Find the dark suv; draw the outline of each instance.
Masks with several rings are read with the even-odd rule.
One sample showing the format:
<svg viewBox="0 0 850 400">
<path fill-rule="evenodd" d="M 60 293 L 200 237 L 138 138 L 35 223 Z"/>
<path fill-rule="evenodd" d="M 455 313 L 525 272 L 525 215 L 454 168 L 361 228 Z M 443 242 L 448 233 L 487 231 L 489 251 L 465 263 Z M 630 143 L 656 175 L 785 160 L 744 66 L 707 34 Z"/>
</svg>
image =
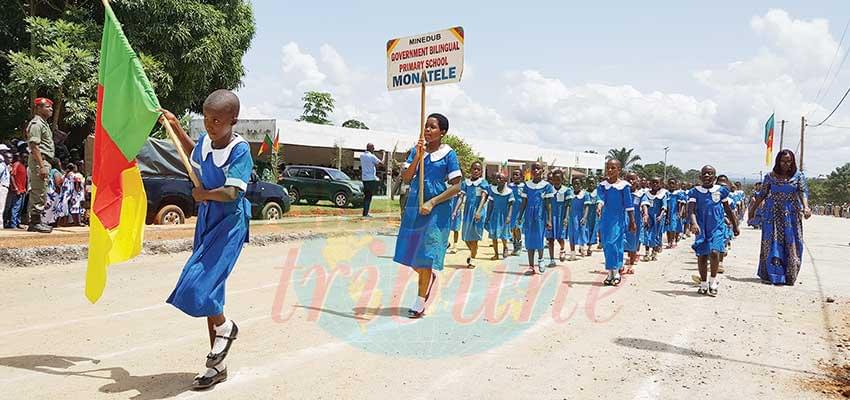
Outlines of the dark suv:
<svg viewBox="0 0 850 400">
<path fill-rule="evenodd" d="M 354 207 L 361 207 L 364 202 L 363 182 L 352 179 L 340 170 L 332 168 L 298 165 L 289 165 L 282 174 L 279 183 L 287 189 L 293 205 L 299 203 L 302 199 L 312 205 L 321 200 L 326 200 L 341 208 L 350 205 Z"/>
<path fill-rule="evenodd" d="M 143 182 L 147 196 L 148 203 L 146 223 L 159 225 L 166 224 L 183 224 L 186 218 L 197 214 L 197 205 L 192 196 L 192 190 L 193 186 L 190 180 L 183 178 L 161 176 L 143 176 Z M 272 220 L 279 219 L 290 210 L 290 199 L 283 187 L 275 184 L 264 182 L 259 182 L 252 180 L 248 185 L 245 195 L 251 204 L 252 219 L 261 219 Z"/>
</svg>

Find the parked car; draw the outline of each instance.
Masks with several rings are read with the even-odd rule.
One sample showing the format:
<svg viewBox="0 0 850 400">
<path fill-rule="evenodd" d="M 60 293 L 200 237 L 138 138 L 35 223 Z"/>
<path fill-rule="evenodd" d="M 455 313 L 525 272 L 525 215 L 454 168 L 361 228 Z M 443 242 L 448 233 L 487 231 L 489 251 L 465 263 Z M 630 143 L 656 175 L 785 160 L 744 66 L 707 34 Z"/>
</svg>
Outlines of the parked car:
<svg viewBox="0 0 850 400">
<path fill-rule="evenodd" d="M 322 200 L 326 200 L 341 208 L 349 206 L 356 207 L 361 207 L 365 199 L 362 182 L 354 180 L 338 169 L 303 165 L 291 165 L 286 167 L 281 176 L 279 183 L 287 189 L 294 205 L 303 200 L 312 205 Z"/>
<path fill-rule="evenodd" d="M 147 196 L 148 205 L 146 223 L 159 225 L 168 224 L 183 224 L 187 218 L 197 214 L 197 205 L 192 196 L 192 184 L 190 180 L 184 178 L 149 176 L 143 176 L 143 182 Z M 279 185 L 265 182 L 259 182 L 252 179 L 249 183 L 245 194 L 251 205 L 252 219 L 261 219 L 272 220 L 282 218 L 285 213 L 289 212 L 291 201 L 286 189 Z"/>
</svg>

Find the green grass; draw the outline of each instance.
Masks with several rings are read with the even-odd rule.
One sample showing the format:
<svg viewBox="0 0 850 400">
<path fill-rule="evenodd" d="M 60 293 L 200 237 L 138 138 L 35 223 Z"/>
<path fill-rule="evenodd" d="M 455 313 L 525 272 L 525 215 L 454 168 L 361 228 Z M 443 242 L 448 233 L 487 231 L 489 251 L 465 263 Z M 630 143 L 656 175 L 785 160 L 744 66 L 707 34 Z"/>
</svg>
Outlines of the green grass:
<svg viewBox="0 0 850 400">
<path fill-rule="evenodd" d="M 335 207 L 330 201 L 321 201 L 315 205 L 308 205 L 303 202 L 297 205 L 292 205 L 291 209 L 288 215 L 294 216 L 317 215 L 358 215 L 362 213 L 362 207 L 354 208 L 347 208 L 343 209 Z M 400 213 L 400 208 L 398 198 L 394 200 L 384 199 L 374 199 L 370 209 L 370 213 Z"/>
</svg>

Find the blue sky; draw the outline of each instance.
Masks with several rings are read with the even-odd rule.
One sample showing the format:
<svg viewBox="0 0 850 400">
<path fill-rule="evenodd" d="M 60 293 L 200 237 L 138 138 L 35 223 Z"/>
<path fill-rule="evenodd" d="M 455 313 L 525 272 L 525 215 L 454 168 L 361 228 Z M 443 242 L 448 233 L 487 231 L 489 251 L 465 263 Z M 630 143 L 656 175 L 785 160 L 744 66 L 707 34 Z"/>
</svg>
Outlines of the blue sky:
<svg viewBox="0 0 850 400">
<path fill-rule="evenodd" d="M 824 117 L 850 83 L 850 74 L 840 73 L 818 108 L 812 101 L 826 73 L 850 13 L 850 1 L 743 1 L 547 2 L 428 2 L 417 11 L 415 6 L 393 2 L 280 2 L 264 0 L 253 2 L 257 27 L 255 38 L 244 62 L 247 72 L 240 94 L 248 117 L 296 118 L 302 90 L 330 90 L 338 100 L 337 123 L 354 116 L 375 129 L 391 130 L 416 129 L 415 94 L 386 94 L 384 45 L 387 39 L 461 25 L 466 30 L 464 82 L 430 92 L 429 105 L 447 114 L 463 134 L 526 140 L 529 135 L 534 139 L 570 150 L 594 149 L 603 152 L 612 147 L 634 147 L 649 162 L 660 159 L 664 145 L 671 145 L 670 162 L 685 168 L 696 168 L 705 163 L 717 164 L 719 169 L 743 176 L 763 167 L 763 153 L 757 142 L 763 122 L 775 108 L 778 119 L 791 119 L 787 129 L 799 133 L 799 117 L 813 108 L 812 118 Z M 850 130 L 819 131 L 826 140 L 812 140 L 810 174 L 827 173 L 839 164 L 840 150 L 850 153 Z M 844 120 L 850 125 L 850 112 L 840 111 L 833 122 Z M 840 62 L 850 37 L 838 53 Z M 826 157 L 813 158 L 821 149 Z"/>
</svg>

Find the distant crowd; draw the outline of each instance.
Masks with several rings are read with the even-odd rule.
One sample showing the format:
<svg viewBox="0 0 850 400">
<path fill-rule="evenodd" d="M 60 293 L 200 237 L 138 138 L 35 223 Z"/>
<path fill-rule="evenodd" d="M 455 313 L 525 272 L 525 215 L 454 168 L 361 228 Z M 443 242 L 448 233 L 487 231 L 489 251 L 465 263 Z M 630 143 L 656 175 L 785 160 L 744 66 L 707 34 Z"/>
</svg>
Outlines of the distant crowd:
<svg viewBox="0 0 850 400">
<path fill-rule="evenodd" d="M 814 213 L 818 215 L 822 215 L 831 216 L 842 218 L 850 218 L 850 203 L 838 204 L 828 203 L 824 205 L 818 205 L 814 206 Z"/>
</svg>

